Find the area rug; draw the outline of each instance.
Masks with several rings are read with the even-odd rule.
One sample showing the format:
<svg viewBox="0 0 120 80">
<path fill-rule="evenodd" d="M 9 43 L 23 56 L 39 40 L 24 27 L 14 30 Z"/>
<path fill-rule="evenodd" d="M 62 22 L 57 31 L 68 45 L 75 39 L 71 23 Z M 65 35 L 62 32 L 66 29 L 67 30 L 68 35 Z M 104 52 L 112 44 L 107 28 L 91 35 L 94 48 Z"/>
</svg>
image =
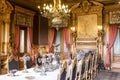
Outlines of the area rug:
<svg viewBox="0 0 120 80">
<path fill-rule="evenodd" d="M 120 80 L 120 73 L 119 72 L 115 72 L 105 71 L 101 71 L 101 73 L 100 71 L 94 80 Z"/>
</svg>

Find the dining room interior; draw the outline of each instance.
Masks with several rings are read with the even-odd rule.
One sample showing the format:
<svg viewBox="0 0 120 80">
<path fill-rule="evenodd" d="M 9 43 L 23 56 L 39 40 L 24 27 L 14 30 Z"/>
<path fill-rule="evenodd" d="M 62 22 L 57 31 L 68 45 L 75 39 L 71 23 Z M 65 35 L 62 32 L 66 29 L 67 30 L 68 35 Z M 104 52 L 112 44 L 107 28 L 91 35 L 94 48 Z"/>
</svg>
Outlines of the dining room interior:
<svg viewBox="0 0 120 80">
<path fill-rule="evenodd" d="M 21 80 L 19 79 L 26 80 L 39 80 L 37 79 L 44 80 L 119 80 L 120 70 L 120 0 L 0 0 L 0 80 Z"/>
</svg>

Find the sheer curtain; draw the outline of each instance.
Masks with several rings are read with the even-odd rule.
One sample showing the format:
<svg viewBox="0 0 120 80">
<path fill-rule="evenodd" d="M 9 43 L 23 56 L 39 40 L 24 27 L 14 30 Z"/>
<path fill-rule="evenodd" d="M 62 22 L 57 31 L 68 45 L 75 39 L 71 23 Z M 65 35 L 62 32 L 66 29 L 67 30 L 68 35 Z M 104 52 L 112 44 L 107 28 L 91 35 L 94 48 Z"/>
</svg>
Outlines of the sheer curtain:
<svg viewBox="0 0 120 80">
<path fill-rule="evenodd" d="M 55 30 L 54 29 L 50 29 L 49 32 L 49 41 L 48 45 L 49 43 L 49 48 L 48 52 L 51 52 L 51 48 L 54 40 L 54 36 Z"/>
<path fill-rule="evenodd" d="M 106 60 L 106 68 L 109 68 L 110 66 L 110 61 L 111 49 L 112 45 L 113 46 L 116 36 L 118 29 L 118 28 L 117 24 L 113 24 L 109 26 L 109 42 L 107 46 Z"/>
<path fill-rule="evenodd" d="M 19 44 L 19 40 L 20 32 L 20 28 L 21 27 L 17 26 L 16 27 L 15 34 L 16 32 L 15 39 L 15 45 L 14 49 L 15 47 L 14 51 L 14 55 L 17 56 L 17 51 Z"/>
<path fill-rule="evenodd" d="M 32 39 L 31 36 L 32 38 L 31 28 L 29 26 L 27 29 L 27 39 L 28 47 L 31 53 L 32 61 L 34 64 L 34 51 L 31 39 Z"/>
<path fill-rule="evenodd" d="M 68 58 L 70 58 L 70 32 L 69 28 L 64 28 L 63 31 L 64 41 L 66 45 L 67 51 L 68 49 Z"/>
</svg>

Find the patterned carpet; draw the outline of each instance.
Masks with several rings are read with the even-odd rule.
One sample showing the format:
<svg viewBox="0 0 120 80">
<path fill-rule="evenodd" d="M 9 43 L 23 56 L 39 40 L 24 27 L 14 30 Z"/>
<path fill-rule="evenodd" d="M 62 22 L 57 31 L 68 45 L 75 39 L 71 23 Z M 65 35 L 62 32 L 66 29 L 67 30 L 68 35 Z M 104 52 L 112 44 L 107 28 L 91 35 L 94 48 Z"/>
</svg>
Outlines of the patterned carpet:
<svg viewBox="0 0 120 80">
<path fill-rule="evenodd" d="M 100 72 L 99 72 L 98 76 L 93 80 L 120 80 L 120 73 L 116 72 L 103 71 L 102 71 Z"/>
</svg>

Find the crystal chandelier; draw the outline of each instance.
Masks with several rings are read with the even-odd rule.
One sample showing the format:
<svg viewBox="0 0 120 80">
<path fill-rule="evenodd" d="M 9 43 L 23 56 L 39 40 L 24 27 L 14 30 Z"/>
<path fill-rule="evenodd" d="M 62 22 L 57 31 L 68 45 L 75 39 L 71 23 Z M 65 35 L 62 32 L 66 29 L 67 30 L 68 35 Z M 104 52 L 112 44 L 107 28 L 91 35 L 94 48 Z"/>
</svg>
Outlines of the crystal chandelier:
<svg viewBox="0 0 120 80">
<path fill-rule="evenodd" d="M 53 27 L 57 29 L 57 30 L 61 27 L 67 27 L 68 26 L 68 22 L 70 15 L 70 10 L 68 9 L 68 5 L 63 5 L 65 4 L 61 5 L 61 0 L 53 0 L 53 4 L 54 2 L 53 6 L 52 4 L 47 5 L 49 4 L 44 4 L 42 9 L 39 5 L 38 8 L 40 11 L 42 16 L 46 17 L 50 20 L 51 24 L 51 27 Z"/>
</svg>

